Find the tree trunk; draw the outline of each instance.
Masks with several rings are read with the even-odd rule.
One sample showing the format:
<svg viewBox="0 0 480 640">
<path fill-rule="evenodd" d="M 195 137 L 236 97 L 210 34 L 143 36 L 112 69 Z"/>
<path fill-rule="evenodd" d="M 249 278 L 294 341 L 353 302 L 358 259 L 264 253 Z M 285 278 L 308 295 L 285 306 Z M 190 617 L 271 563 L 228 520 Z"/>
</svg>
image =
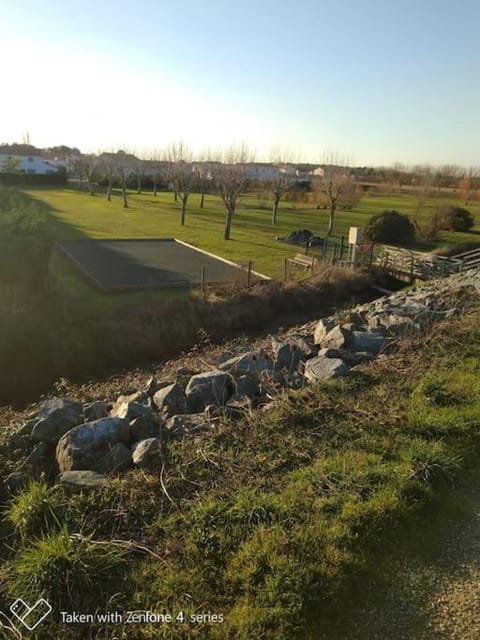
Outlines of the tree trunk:
<svg viewBox="0 0 480 640">
<path fill-rule="evenodd" d="M 90 195 L 93 196 L 94 194 L 94 189 L 92 180 L 89 177 L 88 182 L 88 186 Z"/>
<path fill-rule="evenodd" d="M 155 177 L 153 179 L 153 194 L 156 198 L 157 194 L 157 181 Z"/>
<path fill-rule="evenodd" d="M 79 189 L 82 190 L 83 190 L 83 178 L 82 174 L 79 174 Z"/>
<path fill-rule="evenodd" d="M 205 194 L 202 190 L 200 204 L 200 208 L 204 208 L 204 198 Z"/>
<path fill-rule="evenodd" d="M 110 201 L 111 201 L 112 184 L 110 179 L 108 182 L 107 189 L 107 200 Z"/>
<path fill-rule="evenodd" d="M 327 230 L 327 234 L 325 235 L 329 236 L 331 235 L 333 231 L 334 221 L 336 209 L 336 202 L 331 202 L 330 207 L 329 225 Z"/>
<path fill-rule="evenodd" d="M 178 200 L 178 192 L 176 191 L 174 191 L 174 201 L 177 202 Z"/>
<path fill-rule="evenodd" d="M 142 192 L 142 181 L 141 176 L 138 176 L 137 179 L 137 194 L 141 194 Z"/>
<path fill-rule="evenodd" d="M 231 230 L 234 212 L 234 208 L 228 208 L 227 210 L 227 214 L 224 233 L 224 239 L 226 240 L 230 240 Z"/>
<path fill-rule="evenodd" d="M 185 195 L 181 198 L 182 202 L 181 222 L 182 227 L 183 226 L 185 225 L 186 210 L 188 197 L 189 196 Z"/>
<path fill-rule="evenodd" d="M 122 185 L 122 189 L 123 205 L 124 208 L 128 208 L 128 203 L 127 196 L 126 185 Z"/>
<path fill-rule="evenodd" d="M 272 214 L 272 225 L 276 225 L 277 223 L 277 217 L 279 202 L 279 198 L 275 197 L 274 202 L 274 204 Z"/>
</svg>

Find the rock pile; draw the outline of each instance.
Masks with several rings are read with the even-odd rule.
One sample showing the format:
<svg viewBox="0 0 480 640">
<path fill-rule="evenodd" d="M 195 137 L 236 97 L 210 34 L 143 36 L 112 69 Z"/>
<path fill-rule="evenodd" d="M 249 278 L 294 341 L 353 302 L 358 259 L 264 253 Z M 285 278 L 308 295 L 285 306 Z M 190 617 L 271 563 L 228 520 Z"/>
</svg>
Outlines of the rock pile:
<svg viewBox="0 0 480 640">
<path fill-rule="evenodd" d="M 150 470 L 161 468 L 170 442 L 183 438 L 197 439 L 202 433 L 215 428 L 221 415 L 237 416 L 269 402 L 286 388 L 297 389 L 309 383 L 347 375 L 357 365 L 370 361 L 391 348 L 399 334 L 420 329 L 427 324 L 456 315 L 467 300 L 477 300 L 480 289 L 480 276 L 470 271 L 409 291 L 401 291 L 271 337 L 271 348 L 243 350 L 239 353 L 225 353 L 207 370 L 178 369 L 175 379 L 159 380 L 149 379 L 142 390 L 110 400 L 102 399 L 86 403 L 64 398 L 53 398 L 45 401 L 29 420 L 16 429 L 16 436 L 30 439 L 31 449 L 20 470 L 5 480 L 7 490 L 16 491 L 32 478 L 44 473 L 71 488 L 108 487 L 110 476 L 134 467 Z"/>
</svg>

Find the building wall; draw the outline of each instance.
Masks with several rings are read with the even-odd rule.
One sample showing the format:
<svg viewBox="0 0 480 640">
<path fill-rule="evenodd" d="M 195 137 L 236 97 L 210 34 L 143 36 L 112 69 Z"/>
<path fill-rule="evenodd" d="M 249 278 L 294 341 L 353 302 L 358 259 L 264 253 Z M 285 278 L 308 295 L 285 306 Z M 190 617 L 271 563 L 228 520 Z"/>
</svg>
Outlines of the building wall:
<svg viewBox="0 0 480 640">
<path fill-rule="evenodd" d="M 9 154 L 0 154 L 0 172 L 5 172 L 5 162 L 12 158 L 20 160 L 16 168 L 16 172 L 20 172 L 28 174 L 53 174 L 57 172 L 57 167 L 50 164 L 38 156 L 32 156 Z"/>
</svg>

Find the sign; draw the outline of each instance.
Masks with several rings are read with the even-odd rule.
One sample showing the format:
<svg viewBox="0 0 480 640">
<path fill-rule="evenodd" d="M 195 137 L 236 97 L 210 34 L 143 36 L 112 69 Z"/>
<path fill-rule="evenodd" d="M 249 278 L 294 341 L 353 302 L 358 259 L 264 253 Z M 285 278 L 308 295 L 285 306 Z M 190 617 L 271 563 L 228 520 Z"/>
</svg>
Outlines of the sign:
<svg viewBox="0 0 480 640">
<path fill-rule="evenodd" d="M 361 243 L 362 239 L 362 232 L 360 228 L 358 227 L 350 227 L 349 230 L 349 235 L 348 240 L 349 244 L 354 245 L 358 245 Z"/>
</svg>

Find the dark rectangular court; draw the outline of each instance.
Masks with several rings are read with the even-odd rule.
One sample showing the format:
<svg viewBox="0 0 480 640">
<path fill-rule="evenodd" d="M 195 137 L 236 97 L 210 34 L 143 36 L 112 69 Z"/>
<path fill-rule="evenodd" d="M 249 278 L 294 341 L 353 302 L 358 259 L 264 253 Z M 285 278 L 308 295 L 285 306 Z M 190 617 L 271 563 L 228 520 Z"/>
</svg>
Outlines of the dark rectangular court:
<svg viewBox="0 0 480 640">
<path fill-rule="evenodd" d="M 60 242 L 60 248 L 95 285 L 107 292 L 124 291 L 149 288 L 197 286 L 201 284 L 203 267 L 206 283 L 221 283 L 242 282 L 246 280 L 246 271 L 234 263 L 203 251 L 176 239 L 127 240 L 73 240 Z M 254 273 L 253 279 L 264 279 L 263 275 Z"/>
</svg>

